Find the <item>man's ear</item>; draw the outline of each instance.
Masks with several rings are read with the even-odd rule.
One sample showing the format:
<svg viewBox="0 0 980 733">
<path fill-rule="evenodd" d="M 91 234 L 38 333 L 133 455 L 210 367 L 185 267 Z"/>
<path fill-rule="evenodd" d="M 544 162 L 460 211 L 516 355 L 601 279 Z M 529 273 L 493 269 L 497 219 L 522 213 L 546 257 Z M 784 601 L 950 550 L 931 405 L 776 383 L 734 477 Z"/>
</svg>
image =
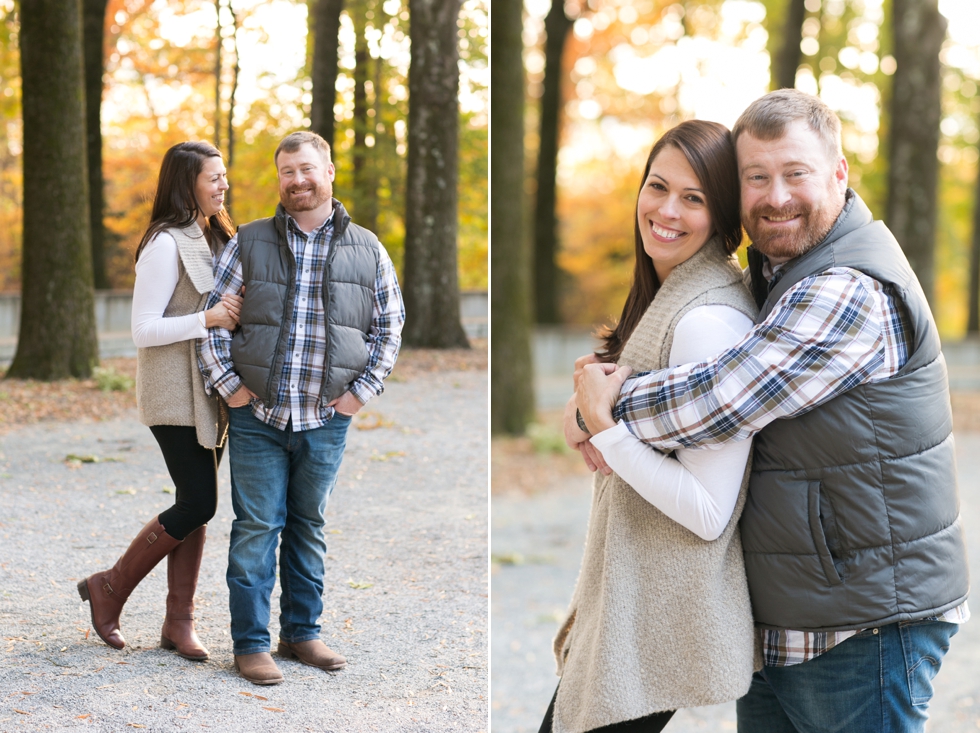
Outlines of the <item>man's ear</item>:
<svg viewBox="0 0 980 733">
<path fill-rule="evenodd" d="M 848 164 L 846 158 L 842 155 L 839 159 L 835 172 L 835 176 L 840 192 L 843 193 L 846 191 L 848 183 Z"/>
<path fill-rule="evenodd" d="M 329 162 L 327 168 L 328 177 L 331 183 L 335 180 L 335 165 L 331 162 Z"/>
</svg>

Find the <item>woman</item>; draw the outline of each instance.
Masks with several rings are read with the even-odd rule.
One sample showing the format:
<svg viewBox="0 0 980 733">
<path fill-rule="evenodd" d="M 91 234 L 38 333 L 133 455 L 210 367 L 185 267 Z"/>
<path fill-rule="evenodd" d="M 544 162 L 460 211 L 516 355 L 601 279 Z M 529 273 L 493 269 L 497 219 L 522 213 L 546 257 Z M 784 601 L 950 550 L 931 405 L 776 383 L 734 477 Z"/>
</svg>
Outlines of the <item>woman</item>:
<svg viewBox="0 0 980 733">
<path fill-rule="evenodd" d="M 202 310 L 213 287 L 212 262 L 235 232 L 232 222 L 222 203 L 229 186 L 219 150 L 205 142 L 183 142 L 167 150 L 162 163 L 150 221 L 136 251 L 136 279 L 133 298 L 133 337 L 138 349 L 136 393 L 140 421 L 149 426 L 162 451 L 176 489 L 176 504 L 147 523 L 110 570 L 97 573 L 77 584 L 80 596 L 90 602 L 93 627 L 104 642 L 119 650 L 126 645 L 118 624 L 122 607 L 135 587 L 164 556 L 168 557 L 168 595 L 160 645 L 190 660 L 203 661 L 210 655 L 196 635 L 193 622 L 194 595 L 205 541 L 206 525 L 217 508 L 217 472 L 228 421 L 217 396 L 206 396 L 197 364 L 196 344 L 209 327 L 235 328 L 242 299 L 232 295 L 207 311 Z"/>
<path fill-rule="evenodd" d="M 752 621 L 737 523 L 745 498 L 750 440 L 715 449 L 679 450 L 667 457 L 639 442 L 622 424 L 593 436 L 592 442 L 615 473 L 596 476 L 585 554 L 567 619 L 554 643 L 561 682 L 541 728 L 541 732 L 661 731 L 677 708 L 733 701 L 747 692 L 757 662 Z M 621 363 L 640 371 L 699 361 L 734 345 L 751 329 L 756 310 L 733 254 L 741 242 L 737 165 L 729 131 L 717 123 L 689 120 L 667 132 L 649 154 L 636 206 L 634 278 L 618 326 L 605 334 L 598 360 Z"/>
</svg>

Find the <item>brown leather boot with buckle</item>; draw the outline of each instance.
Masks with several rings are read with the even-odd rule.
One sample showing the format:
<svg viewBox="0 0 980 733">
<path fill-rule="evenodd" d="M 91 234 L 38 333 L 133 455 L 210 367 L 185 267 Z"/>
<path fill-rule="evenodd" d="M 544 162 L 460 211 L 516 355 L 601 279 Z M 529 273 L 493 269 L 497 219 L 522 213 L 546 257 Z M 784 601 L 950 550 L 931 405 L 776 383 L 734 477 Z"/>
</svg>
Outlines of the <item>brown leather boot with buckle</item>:
<svg viewBox="0 0 980 733">
<path fill-rule="evenodd" d="M 278 654 L 284 658 L 297 660 L 304 664 L 329 671 L 338 670 L 346 666 L 346 658 L 327 647 L 321 640 L 317 639 L 293 643 L 289 643 L 279 639 Z"/>
<path fill-rule="evenodd" d="M 119 627 L 119 618 L 123 605 L 138 584 L 160 560 L 171 552 L 180 542 L 166 533 L 157 516 L 143 527 L 127 549 L 110 570 L 97 573 L 78 583 L 77 588 L 83 601 L 89 601 L 93 628 L 104 642 L 117 649 L 122 649 L 126 644 Z"/>
<path fill-rule="evenodd" d="M 194 599 L 206 536 L 206 524 L 190 533 L 168 556 L 168 589 L 166 617 L 161 632 L 160 646 L 165 649 L 175 649 L 179 656 L 194 661 L 206 661 L 209 657 L 209 653 L 198 637 L 194 626 Z"/>
</svg>

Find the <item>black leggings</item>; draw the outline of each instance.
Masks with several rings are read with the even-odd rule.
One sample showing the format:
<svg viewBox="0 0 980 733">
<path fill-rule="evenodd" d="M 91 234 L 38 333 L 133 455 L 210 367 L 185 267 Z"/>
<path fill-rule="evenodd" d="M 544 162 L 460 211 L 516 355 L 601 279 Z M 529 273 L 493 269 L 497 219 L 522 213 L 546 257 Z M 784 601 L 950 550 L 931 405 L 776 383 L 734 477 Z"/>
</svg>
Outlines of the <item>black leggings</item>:
<svg viewBox="0 0 980 733">
<path fill-rule="evenodd" d="M 675 711 L 664 711 L 640 718 L 613 724 L 594 729 L 589 733 L 658 733 L 663 730 L 673 715 Z M 558 690 L 557 688 L 548 708 L 544 719 L 538 733 L 552 733 L 554 708 Z"/>
<path fill-rule="evenodd" d="M 161 449 L 171 477 L 176 486 L 176 498 L 174 506 L 159 514 L 159 520 L 169 535 L 181 541 L 189 534 L 212 519 L 217 509 L 218 491 L 217 471 L 224 448 L 206 449 L 197 442 L 196 427 L 157 425 L 150 428 Z"/>
</svg>

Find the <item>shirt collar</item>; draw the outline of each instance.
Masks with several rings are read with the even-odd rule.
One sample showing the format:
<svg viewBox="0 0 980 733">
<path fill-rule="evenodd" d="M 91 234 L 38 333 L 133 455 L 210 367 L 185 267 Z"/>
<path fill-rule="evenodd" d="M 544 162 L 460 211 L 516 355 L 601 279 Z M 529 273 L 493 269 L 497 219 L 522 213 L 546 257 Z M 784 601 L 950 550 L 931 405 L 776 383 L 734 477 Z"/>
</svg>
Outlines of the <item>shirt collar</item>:
<svg viewBox="0 0 980 733">
<path fill-rule="evenodd" d="M 330 215 L 322 224 L 315 228 L 308 234 L 301 229 L 294 218 L 286 212 L 287 226 L 292 228 L 293 232 L 304 237 L 313 236 L 317 235 L 322 230 L 327 227 L 332 227 L 336 212 L 336 208 L 335 206 Z"/>
</svg>

